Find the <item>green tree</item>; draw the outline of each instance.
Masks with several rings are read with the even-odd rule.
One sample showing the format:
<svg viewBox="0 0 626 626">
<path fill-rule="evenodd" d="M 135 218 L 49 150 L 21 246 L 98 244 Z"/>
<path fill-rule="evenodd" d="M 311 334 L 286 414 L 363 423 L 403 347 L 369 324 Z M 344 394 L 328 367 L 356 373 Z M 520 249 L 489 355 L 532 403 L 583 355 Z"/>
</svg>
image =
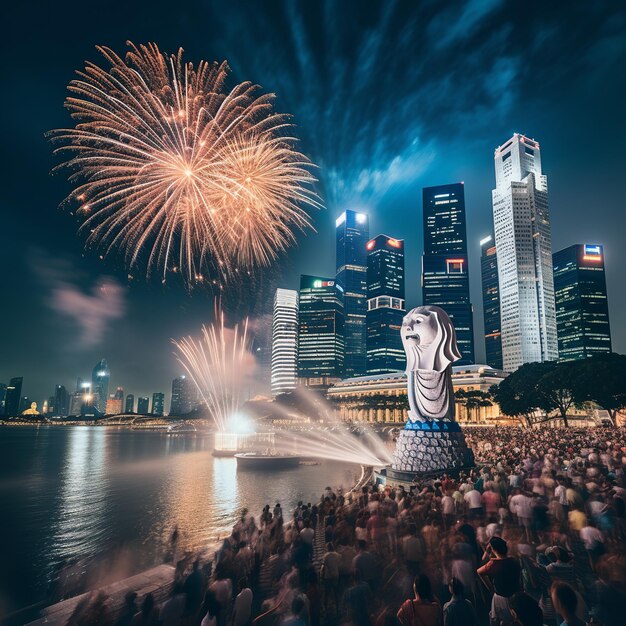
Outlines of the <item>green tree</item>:
<svg viewBox="0 0 626 626">
<path fill-rule="evenodd" d="M 617 413 L 626 408 L 626 356 L 614 353 L 601 354 L 579 362 L 575 384 L 576 388 L 575 395 L 577 402 L 592 401 L 599 405 L 608 412 L 615 426 Z"/>
<path fill-rule="evenodd" d="M 557 409 L 565 427 L 569 426 L 567 412 L 575 403 L 579 363 L 575 362 L 548 362 L 543 364 L 547 370 L 537 381 L 536 390 L 539 407 L 548 414 Z"/>
<path fill-rule="evenodd" d="M 520 418 L 529 426 L 534 422 L 534 412 L 542 408 L 543 399 L 538 392 L 537 387 L 541 378 L 553 369 L 554 363 L 529 363 L 523 365 L 504 379 L 499 385 L 492 386 L 490 390 L 492 397 L 499 405 L 502 411 L 507 415 Z"/>
</svg>

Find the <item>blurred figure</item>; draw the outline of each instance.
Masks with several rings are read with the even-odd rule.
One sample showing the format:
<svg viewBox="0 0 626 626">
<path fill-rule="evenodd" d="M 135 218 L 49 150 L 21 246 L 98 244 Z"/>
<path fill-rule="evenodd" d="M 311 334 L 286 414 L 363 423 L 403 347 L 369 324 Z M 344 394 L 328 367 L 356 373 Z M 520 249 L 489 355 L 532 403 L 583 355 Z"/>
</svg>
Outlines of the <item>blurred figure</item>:
<svg viewBox="0 0 626 626">
<path fill-rule="evenodd" d="M 402 626 L 441 626 L 443 622 L 442 610 L 440 605 L 433 595 L 430 580 L 426 575 L 420 574 L 415 579 L 413 584 L 414 598 L 405 601 L 400 608 L 397 614 L 398 619 Z"/>
<path fill-rule="evenodd" d="M 559 615 L 561 615 L 563 619 L 561 626 L 585 626 L 585 622 L 577 616 L 578 601 L 578 597 L 574 589 L 566 583 L 561 582 L 557 582 L 552 585 L 551 595 L 554 606 Z"/>
<path fill-rule="evenodd" d="M 520 592 L 513 595 L 510 599 L 510 608 L 514 623 L 523 626 L 541 626 L 544 624 L 543 617 L 543 613 L 537 602 L 529 595 L 523 592 Z"/>
<path fill-rule="evenodd" d="M 464 597 L 464 585 L 459 579 L 453 577 L 448 584 L 448 589 L 452 599 L 443 606 L 443 620 L 444 626 L 476 626 L 477 622 L 474 608 L 471 602 Z"/>
<path fill-rule="evenodd" d="M 159 626 L 159 612 L 152 593 L 148 593 L 144 598 L 140 611 L 136 614 L 131 622 L 132 626 Z"/>
</svg>

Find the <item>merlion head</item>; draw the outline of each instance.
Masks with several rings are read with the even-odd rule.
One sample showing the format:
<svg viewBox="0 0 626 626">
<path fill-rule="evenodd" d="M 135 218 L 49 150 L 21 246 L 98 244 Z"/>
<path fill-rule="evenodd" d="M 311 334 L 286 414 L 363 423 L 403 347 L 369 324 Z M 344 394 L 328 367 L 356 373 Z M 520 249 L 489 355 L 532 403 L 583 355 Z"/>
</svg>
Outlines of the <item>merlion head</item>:
<svg viewBox="0 0 626 626">
<path fill-rule="evenodd" d="M 403 320 L 401 331 L 401 337 L 407 360 L 407 371 L 422 370 L 428 370 L 442 372 L 452 363 L 462 358 L 457 345 L 455 329 L 447 313 L 441 308 L 434 306 L 421 306 L 413 309 L 406 314 Z"/>
</svg>

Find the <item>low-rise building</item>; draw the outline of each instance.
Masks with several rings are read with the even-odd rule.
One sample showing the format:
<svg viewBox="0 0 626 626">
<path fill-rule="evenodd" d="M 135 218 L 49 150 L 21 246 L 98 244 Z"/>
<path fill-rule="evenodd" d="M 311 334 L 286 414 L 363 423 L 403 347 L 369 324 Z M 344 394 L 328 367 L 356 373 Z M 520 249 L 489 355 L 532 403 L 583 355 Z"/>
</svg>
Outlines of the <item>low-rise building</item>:
<svg viewBox="0 0 626 626">
<path fill-rule="evenodd" d="M 407 420 L 408 407 L 406 374 L 403 370 L 384 374 L 365 376 L 342 380 L 328 389 L 327 398 L 335 407 L 342 420 L 351 422 L 392 423 L 403 424 Z M 486 400 L 481 396 L 482 403 L 466 401 L 460 391 L 469 392 L 473 391 L 487 393 L 492 385 L 497 385 L 507 376 L 506 372 L 494 369 L 486 365 L 474 364 L 452 367 L 452 385 L 457 395 L 456 406 L 456 419 L 459 423 L 466 424 L 482 425 L 500 423 L 517 423 L 511 418 L 501 414 L 500 407 L 492 400 Z M 480 403 L 484 406 L 471 406 Z"/>
</svg>

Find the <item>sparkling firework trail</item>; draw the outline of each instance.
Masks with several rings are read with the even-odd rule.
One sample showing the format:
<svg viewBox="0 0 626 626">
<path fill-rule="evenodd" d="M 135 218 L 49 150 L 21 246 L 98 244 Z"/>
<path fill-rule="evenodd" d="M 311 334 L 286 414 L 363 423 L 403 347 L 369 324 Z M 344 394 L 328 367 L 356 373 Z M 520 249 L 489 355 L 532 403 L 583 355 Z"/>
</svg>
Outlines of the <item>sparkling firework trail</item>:
<svg viewBox="0 0 626 626">
<path fill-rule="evenodd" d="M 201 339 L 196 340 L 191 337 L 171 341 L 177 347 L 176 357 L 195 384 L 219 432 L 225 432 L 230 419 L 234 417 L 241 405 L 245 385 L 254 368 L 254 357 L 251 351 L 251 340 L 248 330 L 248 319 L 231 329 L 225 327 L 223 312 L 216 312 L 215 322 L 208 326 L 203 326 Z"/>
<path fill-rule="evenodd" d="M 130 271 L 145 266 L 148 275 L 157 270 L 165 281 L 168 272 L 180 272 L 189 287 L 208 278 L 223 286 L 243 272 L 251 273 L 271 263 L 295 241 L 296 233 L 312 226 L 305 208 L 321 207 L 314 190 L 309 160 L 295 149 L 296 139 L 287 135 L 288 116 L 273 112 L 273 94 L 259 94 L 259 87 L 246 81 L 230 89 L 225 88 L 229 65 L 201 61 L 197 68 L 183 60 L 182 48 L 174 55 L 166 55 L 154 44 L 135 46 L 131 42 L 124 60 L 107 47 L 97 47 L 109 65 L 106 70 L 90 62 L 70 85 L 66 105 L 76 123 L 74 128 L 51 131 L 49 135 L 62 162 L 55 170 L 70 170 L 69 181 L 77 186 L 66 200 L 83 220 L 81 231 L 86 233 L 86 246 L 101 249 L 104 256 L 122 252 Z"/>
</svg>

